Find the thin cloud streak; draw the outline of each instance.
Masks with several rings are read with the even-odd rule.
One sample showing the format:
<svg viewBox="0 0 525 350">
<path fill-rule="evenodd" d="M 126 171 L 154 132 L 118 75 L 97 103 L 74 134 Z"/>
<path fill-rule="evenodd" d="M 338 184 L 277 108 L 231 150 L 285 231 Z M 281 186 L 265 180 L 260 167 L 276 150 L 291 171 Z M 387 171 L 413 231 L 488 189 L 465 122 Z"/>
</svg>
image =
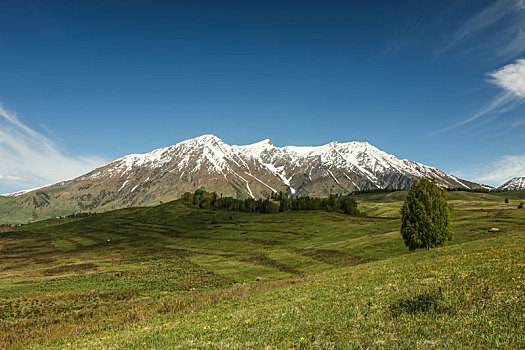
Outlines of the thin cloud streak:
<svg viewBox="0 0 525 350">
<path fill-rule="evenodd" d="M 475 180 L 473 181 L 489 184 L 497 187 L 514 177 L 525 176 L 525 154 L 521 155 L 513 156 L 510 155 L 501 157 L 497 159 L 491 164 L 482 169 L 478 169 L 474 171 L 474 176 L 471 177 Z"/>
<path fill-rule="evenodd" d="M 484 108 L 472 116 L 455 124 L 428 134 L 430 135 L 434 135 L 449 131 L 472 122 L 490 113 L 495 112 L 503 112 L 506 110 L 500 108 L 506 105 L 510 102 L 516 99 L 509 93 L 502 93 L 488 105 Z"/>
<path fill-rule="evenodd" d="M 8 112 L 0 103 L 0 157 L 1 161 L 0 168 L 0 189 L 6 189 L 14 191 L 46 185 L 73 178 L 91 170 L 105 163 L 104 159 L 93 156 L 69 156 L 60 151 L 52 140 L 22 123 L 15 114 Z"/>
<path fill-rule="evenodd" d="M 525 51 L 525 0 L 498 0 L 483 10 L 470 17 L 452 36 L 448 41 L 439 51 L 447 51 L 459 46 L 467 44 L 470 40 L 487 32 L 498 33 L 498 35 L 488 37 L 488 42 L 486 41 L 476 49 L 486 50 L 492 54 L 507 59 L 516 57 Z"/>
<path fill-rule="evenodd" d="M 474 15 L 464 23 L 462 27 L 456 32 L 453 39 L 449 45 L 451 47 L 463 42 L 472 36 L 484 30 L 512 12 L 519 10 L 521 1 L 511 0 L 499 0 L 494 3 L 482 11 Z"/>
<path fill-rule="evenodd" d="M 504 90 L 505 91 L 501 93 L 486 106 L 475 114 L 457 123 L 429 134 L 433 135 L 445 132 L 470 123 L 482 117 L 492 113 L 497 113 L 502 114 L 515 109 L 521 105 L 525 100 L 525 59 L 518 59 L 515 63 L 507 65 L 493 72 L 486 74 L 490 77 L 488 81 Z"/>
<path fill-rule="evenodd" d="M 521 120 L 517 120 L 511 123 L 512 128 L 513 127 L 516 127 L 525 126 L 525 119 L 519 119 Z"/>
</svg>

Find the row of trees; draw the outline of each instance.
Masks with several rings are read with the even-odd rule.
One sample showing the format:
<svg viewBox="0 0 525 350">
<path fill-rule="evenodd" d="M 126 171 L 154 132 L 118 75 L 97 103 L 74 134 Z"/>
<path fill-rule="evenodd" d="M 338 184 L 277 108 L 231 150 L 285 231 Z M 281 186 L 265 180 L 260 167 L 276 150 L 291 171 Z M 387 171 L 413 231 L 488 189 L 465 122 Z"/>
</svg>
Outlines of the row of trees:
<svg viewBox="0 0 525 350">
<path fill-rule="evenodd" d="M 490 188 L 492 189 L 484 188 L 476 188 L 472 189 L 468 188 L 447 188 L 446 190 L 449 192 L 454 192 L 456 191 L 461 192 L 480 193 L 499 193 L 508 192 L 509 190 L 508 189 L 504 189 Z"/>
<path fill-rule="evenodd" d="M 492 189 L 484 188 L 472 188 L 474 189 L 459 187 L 461 188 L 445 188 L 446 191 L 451 192 L 459 192 L 482 193 L 499 193 L 508 192 L 508 189 L 504 189 L 490 188 Z M 404 191 L 403 189 L 383 188 L 378 189 L 356 190 L 350 193 L 353 195 L 365 194 L 374 193 L 388 193 L 400 191 Z"/>
<path fill-rule="evenodd" d="M 183 196 L 184 201 L 190 204 L 203 208 L 209 208 L 224 209 L 234 211 L 265 213 L 276 213 L 290 211 L 313 210 L 334 211 L 354 215 L 361 215 L 357 207 L 357 203 L 351 196 L 342 196 L 336 195 L 325 198 L 303 197 L 294 197 L 282 192 L 274 193 L 268 198 L 256 200 L 252 198 L 244 199 L 238 199 L 230 197 L 224 197 L 214 192 L 209 192 L 198 189 L 194 193 L 186 192 Z"/>
</svg>

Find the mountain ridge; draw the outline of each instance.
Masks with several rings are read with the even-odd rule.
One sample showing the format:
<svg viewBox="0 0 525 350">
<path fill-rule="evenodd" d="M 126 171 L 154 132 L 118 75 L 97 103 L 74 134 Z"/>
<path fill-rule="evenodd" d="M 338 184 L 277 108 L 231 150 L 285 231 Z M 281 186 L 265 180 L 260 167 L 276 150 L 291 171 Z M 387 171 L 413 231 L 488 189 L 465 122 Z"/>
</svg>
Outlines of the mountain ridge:
<svg viewBox="0 0 525 350">
<path fill-rule="evenodd" d="M 263 168 L 282 180 L 289 188 L 293 195 L 295 189 L 289 184 L 290 178 L 298 174 L 285 168 L 284 162 L 288 161 L 291 167 L 300 168 L 307 162 L 317 159 L 325 168 L 347 167 L 359 172 L 375 184 L 364 187 L 384 188 L 391 184 L 378 183 L 376 172 L 382 173 L 395 170 L 409 174 L 415 177 L 430 176 L 438 179 L 447 187 L 470 187 L 473 183 L 459 179 L 455 176 L 446 174 L 438 169 L 404 159 L 400 160 L 393 156 L 380 150 L 366 142 L 355 142 L 340 143 L 336 141 L 320 146 L 295 146 L 275 147 L 268 138 L 250 145 L 228 145 L 214 135 L 203 135 L 196 138 L 187 140 L 171 146 L 157 149 L 147 153 L 127 155 L 89 173 L 80 179 L 96 178 L 120 172 L 121 176 L 129 172 L 134 168 L 148 167 L 152 169 L 159 168 L 172 161 L 179 154 L 185 154 L 178 159 L 176 169 L 185 173 L 193 173 L 198 171 L 204 164 L 204 168 L 210 173 L 216 172 L 224 176 L 225 172 L 235 172 L 230 162 L 239 167 L 251 177 L 249 161 L 255 161 Z M 202 150 L 200 156 L 192 159 L 198 149 Z M 353 184 L 356 189 L 361 190 L 360 186 Z M 346 157 L 341 154 L 341 150 L 346 153 Z M 291 177 L 286 177 L 286 173 L 291 173 Z M 309 164 L 310 170 L 315 165 Z M 190 165 L 194 165 L 191 169 L 187 169 Z M 366 165 L 362 166 L 363 161 Z"/>
<path fill-rule="evenodd" d="M 216 136 L 208 134 L 180 142 L 171 146 L 156 149 L 148 153 L 126 155 L 79 177 L 28 192 L 21 191 L 8 197 L 0 197 L 0 220 L 10 217 L 5 212 L 14 211 L 17 205 L 25 209 L 25 215 L 34 220 L 82 211 L 102 211 L 132 206 L 145 206 L 179 198 L 185 192 L 200 188 L 228 196 L 240 198 L 264 198 L 275 192 L 281 191 L 298 196 L 327 196 L 333 194 L 347 194 L 355 191 L 387 188 L 396 189 L 408 189 L 413 180 L 426 176 L 434 178 L 445 187 L 479 188 L 483 185 L 461 179 L 420 163 L 398 158 L 381 150 L 366 142 L 357 141 L 342 143 L 336 141 L 320 146 L 291 146 L 277 147 L 268 139 L 247 145 L 228 145 Z M 9 210 L 4 210 L 2 203 L 6 204 Z"/>
<path fill-rule="evenodd" d="M 514 177 L 506 182 L 497 189 L 517 190 L 521 190 L 525 189 L 525 177 Z"/>
</svg>

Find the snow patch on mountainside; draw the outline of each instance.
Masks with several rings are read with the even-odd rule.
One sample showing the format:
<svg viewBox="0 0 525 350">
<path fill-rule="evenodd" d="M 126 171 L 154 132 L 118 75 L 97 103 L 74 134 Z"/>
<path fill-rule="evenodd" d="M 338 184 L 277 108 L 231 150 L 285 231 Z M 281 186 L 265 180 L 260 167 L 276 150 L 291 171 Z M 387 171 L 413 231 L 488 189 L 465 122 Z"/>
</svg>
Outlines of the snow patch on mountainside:
<svg viewBox="0 0 525 350">
<path fill-rule="evenodd" d="M 118 191 L 120 192 L 125 186 L 127 184 L 128 180 L 125 180 L 121 187 L 120 187 Z"/>
</svg>

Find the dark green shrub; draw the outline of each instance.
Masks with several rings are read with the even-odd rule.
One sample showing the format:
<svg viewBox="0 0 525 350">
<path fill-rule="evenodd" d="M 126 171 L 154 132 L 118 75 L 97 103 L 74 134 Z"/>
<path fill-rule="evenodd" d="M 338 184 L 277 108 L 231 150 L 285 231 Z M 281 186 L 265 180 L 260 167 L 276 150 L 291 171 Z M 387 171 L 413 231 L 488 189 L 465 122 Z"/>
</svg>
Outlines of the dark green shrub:
<svg viewBox="0 0 525 350">
<path fill-rule="evenodd" d="M 439 186 L 435 179 L 423 178 L 419 181 L 415 180 L 409 192 L 401 209 L 402 221 L 401 231 L 405 244 L 410 250 L 414 250 L 418 248 L 424 248 L 428 250 L 432 247 L 444 244 L 448 240 L 452 239 L 452 231 L 450 225 L 450 207 L 447 201 L 447 194 L 445 189 Z"/>
<path fill-rule="evenodd" d="M 390 312 L 396 317 L 402 314 L 431 313 L 445 313 L 450 311 L 451 309 L 445 301 L 441 292 L 441 288 L 437 289 L 439 290 L 416 295 L 415 297 L 401 298 L 396 299 L 390 306 Z"/>
</svg>

